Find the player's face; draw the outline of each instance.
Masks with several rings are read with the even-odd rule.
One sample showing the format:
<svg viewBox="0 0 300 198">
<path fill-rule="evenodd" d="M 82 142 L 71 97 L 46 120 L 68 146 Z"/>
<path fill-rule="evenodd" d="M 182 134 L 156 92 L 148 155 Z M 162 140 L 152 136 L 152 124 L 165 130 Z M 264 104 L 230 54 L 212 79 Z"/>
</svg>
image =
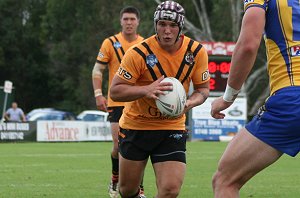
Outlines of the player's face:
<svg viewBox="0 0 300 198">
<path fill-rule="evenodd" d="M 139 20 L 136 15 L 137 14 L 131 13 L 123 13 L 122 18 L 121 17 L 120 21 L 122 28 L 122 32 L 125 34 L 136 34 L 137 28 L 139 24 Z"/>
<path fill-rule="evenodd" d="M 161 20 L 157 22 L 157 32 L 161 46 L 164 47 L 169 47 L 174 45 L 179 32 L 179 26 L 174 22 L 165 20 Z"/>
</svg>

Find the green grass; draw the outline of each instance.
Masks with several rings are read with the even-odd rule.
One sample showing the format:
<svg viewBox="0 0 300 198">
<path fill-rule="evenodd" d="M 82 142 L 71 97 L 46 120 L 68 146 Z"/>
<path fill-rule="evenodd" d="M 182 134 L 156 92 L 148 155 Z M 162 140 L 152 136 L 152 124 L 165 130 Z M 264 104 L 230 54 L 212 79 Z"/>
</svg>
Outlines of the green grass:
<svg viewBox="0 0 300 198">
<path fill-rule="evenodd" d="M 63 198 L 103 198 L 107 197 L 107 186 L 109 182 L 111 169 L 111 164 L 109 156 L 112 144 L 111 142 L 82 142 L 80 143 L 0 143 L 0 198 L 38 198 L 42 197 Z M 183 187 L 179 197 L 186 198 L 207 198 L 212 197 L 211 178 L 216 168 L 219 159 L 227 144 L 219 142 L 188 142 L 187 149 L 187 171 Z M 300 191 L 299 185 L 300 183 L 299 157 L 293 158 L 284 155 L 279 161 L 253 178 L 241 191 L 241 197 L 274 198 L 294 198 L 299 197 Z M 148 163 L 146 170 L 144 181 L 147 198 L 152 198 L 155 194 L 156 189 L 153 172 L 151 164 Z"/>
</svg>

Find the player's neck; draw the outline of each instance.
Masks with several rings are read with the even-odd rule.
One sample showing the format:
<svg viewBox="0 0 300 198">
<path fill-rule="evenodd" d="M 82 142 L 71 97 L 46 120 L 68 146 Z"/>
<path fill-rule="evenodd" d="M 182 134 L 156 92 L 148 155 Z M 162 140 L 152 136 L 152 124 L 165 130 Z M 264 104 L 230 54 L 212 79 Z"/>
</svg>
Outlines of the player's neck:
<svg viewBox="0 0 300 198">
<path fill-rule="evenodd" d="M 138 38 L 138 34 L 137 33 L 131 34 L 126 34 L 123 32 L 122 31 L 122 35 L 126 41 L 127 40 L 129 42 L 131 42 L 137 39 Z"/>
</svg>

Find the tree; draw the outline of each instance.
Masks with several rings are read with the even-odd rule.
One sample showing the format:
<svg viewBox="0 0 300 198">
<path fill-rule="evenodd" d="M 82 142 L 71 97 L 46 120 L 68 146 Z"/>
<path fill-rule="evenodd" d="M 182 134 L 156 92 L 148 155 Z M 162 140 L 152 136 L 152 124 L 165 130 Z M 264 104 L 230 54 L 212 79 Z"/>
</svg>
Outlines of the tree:
<svg viewBox="0 0 300 198">
<path fill-rule="evenodd" d="M 0 50 L 0 83 L 10 79 L 14 83 L 16 99 L 26 112 L 34 108 L 45 107 L 53 107 L 73 111 L 77 113 L 85 109 L 91 109 L 95 108 L 92 85 L 91 73 L 100 45 L 105 38 L 120 31 L 119 12 L 126 5 L 136 6 L 141 12 L 141 22 L 138 33 L 147 38 L 154 33 L 153 22 L 153 13 L 160 0 L 147 0 L 143 1 L 129 0 L 100 0 L 96 1 L 88 0 L 79 0 L 75 1 L 67 0 L 25 0 L 21 1 L 13 0 L 1 0 L 0 5 Z M 240 0 L 193 0 L 189 1 L 179 0 L 177 1 L 185 7 L 186 15 L 184 33 L 194 39 L 200 41 L 234 41 L 238 38 L 242 12 L 242 7 Z M 260 68 L 265 65 L 265 59 L 264 50 L 262 46 L 252 74 L 248 79 L 245 85 L 248 95 L 249 106 L 257 109 L 257 98 L 264 100 L 266 91 L 257 89 L 251 89 L 258 81 L 263 87 L 267 87 L 267 76 L 262 74 L 266 71 Z M 103 86 L 108 86 L 106 80 Z M 250 107 L 249 112 L 255 112 Z"/>
<path fill-rule="evenodd" d="M 10 0 L 2 0 L 0 3 L 0 15 L 1 19 L 0 24 L 0 75 L 1 83 L 5 80 L 10 80 L 13 82 L 15 89 L 15 100 L 26 110 L 31 108 L 34 104 L 39 105 L 43 105 L 47 104 L 47 100 L 43 100 L 43 95 L 47 93 L 47 81 L 48 75 L 44 72 L 47 62 L 47 54 L 43 51 L 39 40 L 40 22 L 40 16 L 43 12 L 45 7 L 45 2 L 43 1 L 26 0 L 22 1 Z M 35 99 L 33 103 L 31 102 Z"/>
</svg>

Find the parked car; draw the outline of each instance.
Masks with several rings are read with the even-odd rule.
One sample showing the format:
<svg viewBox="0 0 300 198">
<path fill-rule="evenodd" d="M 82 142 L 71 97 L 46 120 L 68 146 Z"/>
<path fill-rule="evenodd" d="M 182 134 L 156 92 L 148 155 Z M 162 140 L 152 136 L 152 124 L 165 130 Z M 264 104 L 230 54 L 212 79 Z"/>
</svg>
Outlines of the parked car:
<svg viewBox="0 0 300 198">
<path fill-rule="evenodd" d="M 35 114 L 38 113 L 42 112 L 56 110 L 53 108 L 36 108 L 38 109 L 34 109 L 30 111 L 30 112 L 26 114 L 26 120 L 27 120 Z"/>
<path fill-rule="evenodd" d="M 78 114 L 77 118 L 78 120 L 87 121 L 107 121 L 108 119 L 108 113 L 106 112 L 101 111 L 97 110 L 86 110 L 84 111 L 79 114 Z"/>
<path fill-rule="evenodd" d="M 31 121 L 46 120 L 76 120 L 76 116 L 73 113 L 65 111 L 57 110 L 53 108 L 38 108 L 40 109 L 35 109 L 29 112 L 26 117 L 27 117 L 27 121 Z"/>
</svg>

